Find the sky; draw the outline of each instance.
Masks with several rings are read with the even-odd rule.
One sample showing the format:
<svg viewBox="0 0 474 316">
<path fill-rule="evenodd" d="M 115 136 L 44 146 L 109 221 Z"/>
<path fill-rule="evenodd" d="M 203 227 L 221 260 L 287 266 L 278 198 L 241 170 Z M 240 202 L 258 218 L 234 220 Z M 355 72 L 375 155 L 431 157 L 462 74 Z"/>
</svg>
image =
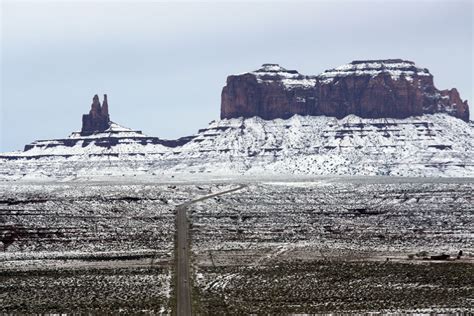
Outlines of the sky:
<svg viewBox="0 0 474 316">
<path fill-rule="evenodd" d="M 220 94 L 228 75 L 256 70 L 264 63 L 277 63 L 288 69 L 295 69 L 304 74 L 314 75 L 354 60 L 396 58 L 411 60 L 433 74 L 436 87 L 440 89 L 457 87 L 463 99 L 467 99 L 473 114 L 473 0 L 420 1 L 413 0 L 385 1 L 342 0 L 322 1 L 181 1 L 41 1 L 1 0 L 1 57 L 0 152 L 19 150 L 26 144 L 38 139 L 64 138 L 81 128 L 81 116 L 89 111 L 93 94 L 107 94 L 111 119 L 119 124 L 142 131 L 148 135 L 171 139 L 193 134 L 220 116 Z"/>
</svg>

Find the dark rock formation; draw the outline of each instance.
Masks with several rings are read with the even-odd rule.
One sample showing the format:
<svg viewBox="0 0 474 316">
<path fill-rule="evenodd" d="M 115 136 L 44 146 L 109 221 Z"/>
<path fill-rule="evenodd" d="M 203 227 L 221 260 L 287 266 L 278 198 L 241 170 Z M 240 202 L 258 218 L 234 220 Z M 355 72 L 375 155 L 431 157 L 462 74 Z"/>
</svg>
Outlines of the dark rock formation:
<svg viewBox="0 0 474 316">
<path fill-rule="evenodd" d="M 149 144 L 155 145 L 157 144 L 172 148 L 180 147 L 193 140 L 196 136 L 186 136 L 173 140 L 161 139 L 157 137 L 146 137 L 142 136 L 138 137 L 125 135 L 121 136 L 119 132 L 113 130 L 109 133 L 109 137 L 105 137 L 101 136 L 96 138 L 71 138 L 48 140 L 39 140 L 24 146 L 24 152 L 37 148 L 71 147 L 78 146 L 86 147 L 92 144 L 100 147 L 111 148 L 119 143 L 124 144 L 139 144 L 145 146 Z M 14 156 L 0 156 L 0 158 L 11 160 L 15 160 L 20 157 Z M 33 158 L 38 158 L 50 155 L 46 154 L 45 155 L 31 156 Z M 141 134 L 141 131 L 131 131 L 135 133 Z M 59 155 L 64 157 L 68 157 L 73 155 Z M 137 155 L 133 152 L 128 155 Z"/>
<path fill-rule="evenodd" d="M 265 119 L 284 118 L 288 118 L 295 114 L 308 115 L 312 114 L 312 110 L 316 105 L 316 91 L 315 87 L 317 82 L 316 77 L 304 76 L 293 70 L 287 70 L 276 64 L 264 64 L 262 68 L 251 73 L 241 75 L 229 76 L 227 79 L 227 84 L 222 90 L 221 118 L 248 117 L 259 116 Z"/>
<path fill-rule="evenodd" d="M 102 132 L 108 129 L 110 125 L 110 120 L 108 110 L 107 96 L 105 93 L 102 106 L 100 103 L 99 98 L 96 94 L 93 98 L 93 102 L 89 114 L 84 114 L 82 118 L 82 124 L 81 135 L 90 135 L 96 132 Z"/>
<path fill-rule="evenodd" d="M 304 76 L 293 70 L 287 70 L 276 64 L 265 64 L 256 71 L 240 75 L 229 76 L 222 92 L 221 118 L 229 118 L 258 116 L 265 119 L 288 118 L 295 114 L 306 115 L 323 115 L 341 118 L 351 114 L 366 118 L 404 118 L 416 115 L 439 113 L 447 113 L 465 121 L 469 121 L 469 110 L 467 101 L 462 101 L 456 89 L 440 91 L 434 87 L 433 77 L 428 70 L 416 67 L 413 62 L 398 59 L 376 60 L 356 61 L 327 71 L 317 76 Z"/>
<path fill-rule="evenodd" d="M 98 95 L 93 96 L 93 101 L 89 114 L 84 114 L 82 118 L 82 128 L 80 132 L 73 132 L 68 138 L 48 140 L 38 140 L 24 146 L 24 152 L 41 149 L 61 148 L 68 147 L 81 147 L 85 148 L 91 145 L 110 149 L 117 145 L 131 145 L 132 150 L 123 154 L 132 155 L 145 155 L 138 150 L 138 153 L 133 151 L 136 145 L 160 145 L 171 148 L 179 147 L 193 140 L 196 136 L 187 136 L 172 140 L 163 139 L 144 135 L 141 131 L 127 128 L 111 121 L 109 116 L 107 95 L 104 93 L 104 98 L 101 106 Z M 36 155 L 31 155 L 26 159 L 34 159 L 51 156 L 71 157 L 76 154 L 62 154 L 65 152 L 60 150 L 60 154 L 52 154 L 48 153 Z M 110 155 L 118 157 L 118 153 L 105 153 L 103 154 L 89 153 L 89 156 L 100 155 L 106 156 Z M 18 156 L 0 156 L 0 159 L 15 160 L 21 158 Z"/>
</svg>

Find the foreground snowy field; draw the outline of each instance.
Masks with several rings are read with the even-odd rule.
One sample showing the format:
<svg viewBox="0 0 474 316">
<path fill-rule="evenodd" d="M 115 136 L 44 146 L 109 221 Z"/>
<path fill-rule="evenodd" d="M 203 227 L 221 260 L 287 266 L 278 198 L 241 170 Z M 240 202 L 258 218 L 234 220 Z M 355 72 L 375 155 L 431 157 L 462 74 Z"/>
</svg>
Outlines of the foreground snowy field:
<svg viewBox="0 0 474 316">
<path fill-rule="evenodd" d="M 330 178 L 316 182 L 264 182 L 250 185 L 235 194 L 208 200 L 191 207 L 191 218 L 193 233 L 193 248 L 201 261 L 210 264 L 209 251 L 213 252 L 213 264 L 232 264 L 232 260 L 227 262 L 227 254 L 244 250 L 248 252 L 253 251 L 259 254 L 267 252 L 266 256 L 258 258 L 259 262 L 276 257 L 280 260 L 288 258 L 305 260 L 325 258 L 368 258 L 405 257 L 409 254 L 425 251 L 431 254 L 444 252 L 455 256 L 459 250 L 473 251 L 474 209 L 474 183 L 468 180 L 459 180 L 367 178 Z M 251 263 L 254 258 L 246 258 Z M 244 258 L 239 258 L 240 264 Z"/>
<path fill-rule="evenodd" d="M 227 314 L 266 313 L 311 313 L 337 311 L 343 312 L 400 311 L 420 312 L 471 311 L 474 277 L 474 183 L 468 180 L 445 179 L 341 178 L 311 182 L 270 182 L 254 184 L 232 195 L 227 195 L 192 206 L 192 247 L 195 258 L 195 284 L 198 289 L 198 310 L 203 313 L 213 312 Z M 448 261 L 431 260 L 431 256 L 447 254 L 453 259 Z M 455 259 L 461 249 L 464 253 L 459 260 Z"/>
<path fill-rule="evenodd" d="M 218 182 L 190 183 L 179 182 L 160 184 L 124 182 L 6 183 L 0 185 L 0 306 L 0 312 L 49 312 L 138 313 L 168 313 L 173 310 L 174 286 L 173 264 L 175 207 L 186 201 L 246 184 L 242 190 L 201 201 L 189 207 L 193 280 L 194 311 L 202 313 L 274 313 L 334 311 L 472 311 L 474 263 L 474 183 L 471 179 L 363 178 L 327 178 L 286 180 L 258 179 L 222 180 Z M 453 260 L 435 261 L 429 258 L 442 253 L 449 254 Z M 459 260 L 455 258 L 461 249 L 464 253 Z"/>
<path fill-rule="evenodd" d="M 174 229 L 174 208 L 188 199 L 208 194 L 227 185 L 161 185 L 139 184 L 87 183 L 27 183 L 23 184 L 0 184 L 0 302 L 0 312 L 83 312 L 104 313 L 148 311 L 154 313 L 171 311 L 171 295 Z"/>
</svg>

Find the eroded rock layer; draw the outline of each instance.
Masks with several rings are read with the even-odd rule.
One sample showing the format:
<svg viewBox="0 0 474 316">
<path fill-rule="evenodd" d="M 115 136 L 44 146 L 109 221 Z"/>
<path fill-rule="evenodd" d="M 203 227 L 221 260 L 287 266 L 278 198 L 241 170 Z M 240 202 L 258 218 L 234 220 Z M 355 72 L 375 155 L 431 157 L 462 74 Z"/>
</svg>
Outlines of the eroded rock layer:
<svg viewBox="0 0 474 316">
<path fill-rule="evenodd" d="M 318 76 L 305 76 L 294 70 L 288 70 L 276 64 L 265 64 L 258 70 L 245 74 L 229 76 L 221 97 L 221 118 L 251 117 L 256 116 L 269 120 L 279 118 L 286 119 L 296 114 L 317 116 L 322 115 L 340 118 L 352 114 L 365 118 L 405 118 L 424 114 L 445 113 L 461 119 L 467 122 L 469 118 L 469 108 L 467 102 L 462 100 L 455 88 L 448 90 L 438 90 L 433 83 L 433 77 L 427 69 L 419 68 L 413 62 L 398 59 L 376 60 L 357 61 L 326 71 Z"/>
</svg>

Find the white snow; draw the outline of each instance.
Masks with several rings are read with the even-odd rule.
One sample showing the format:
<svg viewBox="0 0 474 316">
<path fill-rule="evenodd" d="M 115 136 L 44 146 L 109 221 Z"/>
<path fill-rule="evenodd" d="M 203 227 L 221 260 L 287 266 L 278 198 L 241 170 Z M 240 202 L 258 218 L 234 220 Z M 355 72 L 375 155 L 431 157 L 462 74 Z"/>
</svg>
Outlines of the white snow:
<svg viewBox="0 0 474 316">
<path fill-rule="evenodd" d="M 112 122 L 110 128 L 103 132 L 100 132 L 85 136 L 78 132 L 73 132 L 67 139 L 45 140 L 38 140 L 31 143 L 32 148 L 23 152 L 3 153 L 0 156 L 17 156 L 26 158 L 40 156 L 80 156 L 89 157 L 92 155 L 100 155 L 141 154 L 151 153 L 154 154 L 166 152 L 169 148 L 159 144 L 152 144 L 148 136 L 139 131 L 136 131 Z M 110 147 L 97 145 L 101 142 L 105 142 L 111 139 L 118 144 Z M 66 147 L 64 144 L 70 140 L 75 145 Z"/>
<path fill-rule="evenodd" d="M 351 115 L 339 120 L 331 117 L 294 116 L 288 120 L 279 119 L 268 121 L 259 118 L 219 120 L 211 122 L 207 129 L 196 134 L 196 138 L 182 146 L 174 148 L 150 144 L 144 145 L 132 140 L 120 139 L 118 145 L 107 148 L 98 146 L 93 142 L 83 148 L 81 141 L 75 146 L 38 147 L 24 152 L 0 154 L 0 179 L 42 178 L 51 176 L 62 178 L 87 176 L 148 175 L 167 175 L 192 174 L 204 176 L 272 175 L 382 175 L 405 176 L 443 176 L 474 177 L 474 129 L 472 125 L 446 114 L 437 114 L 403 119 L 364 119 Z M 30 159 L 36 156 L 44 156 L 38 159 Z M 5 159 L 14 156 L 17 160 Z"/>
<path fill-rule="evenodd" d="M 404 78 L 409 81 L 413 81 L 413 76 L 431 76 L 427 69 L 419 68 L 414 65 L 414 63 L 404 61 L 400 62 L 385 62 L 381 61 L 379 62 L 355 63 L 346 64 L 324 72 L 318 76 L 324 84 L 332 82 L 332 80 L 339 77 L 354 76 L 368 76 L 375 77 L 381 74 L 389 74 L 393 80 L 399 80 L 400 78 Z"/>
<path fill-rule="evenodd" d="M 258 83 L 268 83 L 281 82 L 286 89 L 303 88 L 312 88 L 317 84 L 318 80 L 324 84 L 332 83 L 335 78 L 350 76 L 366 76 L 375 77 L 381 74 L 389 74 L 393 80 L 399 80 L 402 78 L 412 83 L 415 77 L 432 76 L 427 69 L 416 67 L 414 63 L 406 61 L 370 61 L 368 62 L 359 62 L 346 64 L 324 72 L 317 76 L 309 76 L 303 75 L 295 71 L 288 70 L 276 64 L 264 64 L 261 68 L 249 73 L 255 76 Z"/>
<path fill-rule="evenodd" d="M 81 132 L 74 132 L 68 137 L 71 139 L 85 139 L 105 137 L 113 137 L 117 138 L 124 137 L 149 137 L 140 131 L 136 131 L 113 122 L 112 121 L 109 128 L 103 132 L 92 134 L 94 135 L 84 136 L 79 133 Z"/>
<path fill-rule="evenodd" d="M 286 69 L 282 67 L 277 64 L 263 64 L 261 68 L 258 70 L 256 71 L 263 72 L 284 72 L 288 71 Z"/>
<path fill-rule="evenodd" d="M 316 79 L 283 79 L 282 82 L 285 87 L 290 89 L 295 86 L 309 88 L 313 87 L 316 85 L 317 81 Z"/>
<path fill-rule="evenodd" d="M 281 82 L 286 89 L 292 89 L 300 87 L 305 88 L 310 88 L 315 86 L 317 82 L 316 77 L 302 75 L 295 71 L 290 71 L 276 64 L 264 64 L 261 68 L 249 73 L 254 75 L 259 83 L 266 83 Z"/>
</svg>

